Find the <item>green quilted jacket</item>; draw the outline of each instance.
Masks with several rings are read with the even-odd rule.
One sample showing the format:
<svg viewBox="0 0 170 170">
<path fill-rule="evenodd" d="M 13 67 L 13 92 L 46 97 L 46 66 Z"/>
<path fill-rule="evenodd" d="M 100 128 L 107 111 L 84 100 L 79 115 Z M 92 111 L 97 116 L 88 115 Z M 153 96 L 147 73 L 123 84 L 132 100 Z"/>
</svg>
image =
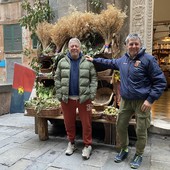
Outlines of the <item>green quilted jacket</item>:
<svg viewBox="0 0 170 170">
<path fill-rule="evenodd" d="M 92 100 L 94 100 L 96 94 L 97 86 L 98 82 L 97 81 L 96 71 L 94 67 L 93 63 L 90 62 L 86 60 L 84 56 L 83 55 L 80 61 L 79 68 L 79 102 L 82 103 L 89 99 Z M 69 86 L 70 68 L 70 60 L 66 55 L 65 57 L 61 59 L 58 63 L 54 78 L 55 82 L 56 96 L 59 101 L 63 101 L 67 103 L 68 102 L 69 92 Z"/>
</svg>

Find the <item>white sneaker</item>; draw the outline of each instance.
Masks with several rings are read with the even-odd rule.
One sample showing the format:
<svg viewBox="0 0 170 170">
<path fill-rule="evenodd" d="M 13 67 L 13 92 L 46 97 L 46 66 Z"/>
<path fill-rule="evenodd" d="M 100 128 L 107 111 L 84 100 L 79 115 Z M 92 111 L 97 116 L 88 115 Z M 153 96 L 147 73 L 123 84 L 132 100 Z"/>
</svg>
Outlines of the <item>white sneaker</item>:
<svg viewBox="0 0 170 170">
<path fill-rule="evenodd" d="M 82 152 L 82 158 L 86 160 L 88 160 L 90 157 L 92 150 L 92 148 L 89 144 L 88 148 L 86 145 L 83 149 Z"/>
<path fill-rule="evenodd" d="M 75 144 L 71 144 L 71 142 L 69 142 L 67 148 L 65 152 L 66 155 L 69 156 L 73 154 L 76 149 Z"/>
</svg>

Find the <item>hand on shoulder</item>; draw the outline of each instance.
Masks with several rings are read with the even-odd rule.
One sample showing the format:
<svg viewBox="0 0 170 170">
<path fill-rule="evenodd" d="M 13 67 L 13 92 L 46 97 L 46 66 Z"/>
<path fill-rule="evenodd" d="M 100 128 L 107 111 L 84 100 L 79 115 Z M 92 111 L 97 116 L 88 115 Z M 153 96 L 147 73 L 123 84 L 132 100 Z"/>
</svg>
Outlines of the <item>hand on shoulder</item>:
<svg viewBox="0 0 170 170">
<path fill-rule="evenodd" d="M 86 55 L 85 57 L 87 61 L 93 62 L 93 58 L 89 56 Z"/>
</svg>

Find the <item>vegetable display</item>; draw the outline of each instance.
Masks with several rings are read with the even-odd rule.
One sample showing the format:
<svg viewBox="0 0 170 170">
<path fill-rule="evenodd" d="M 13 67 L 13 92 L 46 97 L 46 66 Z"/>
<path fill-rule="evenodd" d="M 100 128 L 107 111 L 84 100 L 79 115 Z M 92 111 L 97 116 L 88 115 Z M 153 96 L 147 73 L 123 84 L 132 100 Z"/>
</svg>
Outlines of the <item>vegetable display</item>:
<svg viewBox="0 0 170 170">
<path fill-rule="evenodd" d="M 25 105 L 26 109 L 29 108 L 33 109 L 38 113 L 42 110 L 47 109 L 45 110 L 56 109 L 59 107 L 60 107 L 60 103 L 54 96 L 54 87 L 50 86 L 52 87 L 46 87 L 42 85 L 44 84 L 39 83 L 39 84 L 36 91 L 36 97 L 33 98 L 28 101 L 25 102 Z"/>
<path fill-rule="evenodd" d="M 106 106 L 104 112 L 103 113 L 104 115 L 108 115 L 113 116 L 118 114 L 118 109 L 112 106 Z"/>
</svg>

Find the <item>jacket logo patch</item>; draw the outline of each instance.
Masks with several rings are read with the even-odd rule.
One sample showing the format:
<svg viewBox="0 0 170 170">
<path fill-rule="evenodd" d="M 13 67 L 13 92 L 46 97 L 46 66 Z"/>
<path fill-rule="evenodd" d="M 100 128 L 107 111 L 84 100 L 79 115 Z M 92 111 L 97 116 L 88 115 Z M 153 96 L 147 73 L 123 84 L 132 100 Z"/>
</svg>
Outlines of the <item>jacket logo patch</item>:
<svg viewBox="0 0 170 170">
<path fill-rule="evenodd" d="M 135 67 L 138 67 L 141 62 L 140 60 L 136 60 L 136 62 L 134 64 Z"/>
</svg>

